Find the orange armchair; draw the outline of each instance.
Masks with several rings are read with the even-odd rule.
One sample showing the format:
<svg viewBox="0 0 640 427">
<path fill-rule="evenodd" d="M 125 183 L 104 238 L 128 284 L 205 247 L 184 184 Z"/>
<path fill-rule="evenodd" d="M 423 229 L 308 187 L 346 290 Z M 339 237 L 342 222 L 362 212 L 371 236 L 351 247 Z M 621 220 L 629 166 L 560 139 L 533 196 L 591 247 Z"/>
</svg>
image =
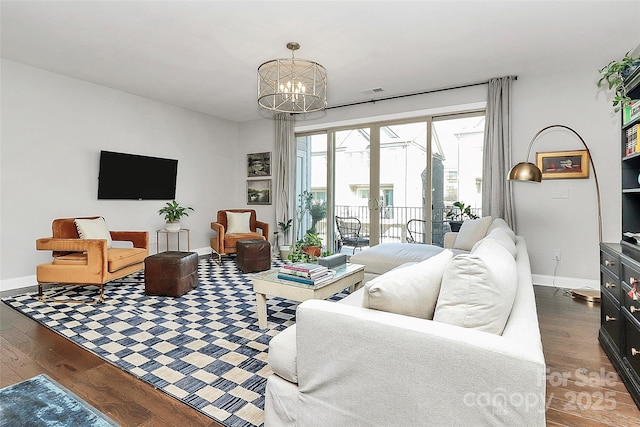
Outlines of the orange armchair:
<svg viewBox="0 0 640 427">
<path fill-rule="evenodd" d="M 75 223 L 75 218 L 54 219 L 52 226 L 53 236 L 36 240 L 36 250 L 52 250 L 52 262 L 37 266 L 36 273 L 38 284 L 38 294 L 39 300 L 44 301 L 43 292 L 43 284 L 68 284 L 74 286 L 82 286 L 91 285 L 100 287 L 99 302 L 104 302 L 104 284 L 144 269 L 144 260 L 148 255 L 149 240 L 148 232 L 132 231 L 109 231 L 110 236 L 113 241 L 131 241 L 134 248 L 110 248 L 106 239 L 89 238 L 85 239 L 81 238 Z M 68 300 L 53 300 L 57 302 L 87 302 L 85 301 L 73 301 Z M 80 219 L 94 220 L 100 217 L 79 218 Z"/>
<path fill-rule="evenodd" d="M 219 264 L 221 261 L 221 256 L 233 253 L 236 253 L 236 242 L 240 240 L 255 239 L 261 239 L 268 240 L 269 232 L 269 224 L 261 221 L 257 221 L 255 209 L 229 209 L 227 210 L 221 210 L 217 212 L 217 221 L 211 223 L 211 229 L 215 231 L 216 235 L 211 238 L 211 247 L 214 253 L 217 254 Z M 259 228 L 262 233 L 257 233 Z M 228 219 L 228 211 L 231 217 Z"/>
</svg>

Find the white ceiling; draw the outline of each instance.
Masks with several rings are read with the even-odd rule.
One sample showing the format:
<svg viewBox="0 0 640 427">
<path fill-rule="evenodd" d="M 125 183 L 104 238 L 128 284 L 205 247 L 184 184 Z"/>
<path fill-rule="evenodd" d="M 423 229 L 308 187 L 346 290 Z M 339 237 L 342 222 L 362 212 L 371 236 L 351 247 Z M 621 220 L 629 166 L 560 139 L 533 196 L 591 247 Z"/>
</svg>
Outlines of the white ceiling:
<svg viewBox="0 0 640 427">
<path fill-rule="evenodd" d="M 322 1 L 9 1 L 1 0 L 1 54 L 4 58 L 127 92 L 235 121 L 242 121 L 265 117 L 256 104 L 256 69 L 263 61 L 290 56 L 285 43 L 296 40 L 302 46 L 295 56 L 316 61 L 328 68 L 328 105 L 334 105 L 482 81 L 491 77 L 570 70 L 583 65 L 592 68 L 595 59 L 601 66 L 633 49 L 640 41 L 640 1 L 478 1 Z M 362 92 L 377 87 L 384 87 L 384 92 L 373 95 Z"/>
</svg>

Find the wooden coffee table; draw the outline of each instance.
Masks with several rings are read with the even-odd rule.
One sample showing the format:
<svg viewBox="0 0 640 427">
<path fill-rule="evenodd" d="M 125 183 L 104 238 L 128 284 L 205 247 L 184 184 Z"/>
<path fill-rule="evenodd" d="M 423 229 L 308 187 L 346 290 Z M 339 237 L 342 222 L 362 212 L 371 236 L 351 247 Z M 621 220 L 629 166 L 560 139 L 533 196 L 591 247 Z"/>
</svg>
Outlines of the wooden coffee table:
<svg viewBox="0 0 640 427">
<path fill-rule="evenodd" d="M 296 301 L 301 302 L 311 299 L 325 299 L 347 288 L 352 292 L 362 286 L 364 278 L 364 265 L 348 263 L 344 266 L 332 269 L 336 273 L 333 279 L 320 285 L 307 285 L 287 280 L 277 279 L 279 269 L 274 269 L 256 274 L 252 277 L 253 285 L 253 289 L 256 294 L 256 307 L 258 318 L 258 324 L 261 329 L 267 329 L 267 316 L 266 295 L 276 296 Z"/>
</svg>

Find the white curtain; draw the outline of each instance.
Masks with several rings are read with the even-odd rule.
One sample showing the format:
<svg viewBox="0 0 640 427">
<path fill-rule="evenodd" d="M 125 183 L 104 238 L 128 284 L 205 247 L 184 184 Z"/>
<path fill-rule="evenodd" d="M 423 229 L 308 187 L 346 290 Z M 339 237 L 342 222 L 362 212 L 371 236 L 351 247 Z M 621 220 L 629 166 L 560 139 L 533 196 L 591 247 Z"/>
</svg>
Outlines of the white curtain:
<svg viewBox="0 0 640 427">
<path fill-rule="evenodd" d="M 275 227 L 280 222 L 286 222 L 294 217 L 295 201 L 290 197 L 293 193 L 295 188 L 295 147 L 294 120 L 293 116 L 287 113 L 278 113 L 275 117 L 275 199 L 276 206 L 275 213 Z M 280 240 L 281 243 L 289 243 L 292 241 L 285 242 L 285 235 Z M 292 228 L 289 231 L 289 239 L 291 239 Z"/>
<path fill-rule="evenodd" d="M 516 228 L 511 185 L 507 179 L 507 174 L 511 166 L 511 123 L 510 119 L 511 101 L 511 90 L 513 77 L 494 78 L 490 79 L 488 85 L 488 95 L 485 126 L 485 133 L 483 163 L 482 203 L 482 215 L 503 218 L 514 230 Z"/>
</svg>

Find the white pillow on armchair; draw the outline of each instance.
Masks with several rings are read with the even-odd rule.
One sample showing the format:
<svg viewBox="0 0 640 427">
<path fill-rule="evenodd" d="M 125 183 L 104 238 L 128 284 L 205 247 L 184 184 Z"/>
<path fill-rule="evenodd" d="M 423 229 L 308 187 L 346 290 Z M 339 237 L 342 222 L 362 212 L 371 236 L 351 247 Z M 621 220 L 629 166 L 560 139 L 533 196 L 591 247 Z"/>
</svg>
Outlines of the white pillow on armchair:
<svg viewBox="0 0 640 427">
<path fill-rule="evenodd" d="M 234 212 L 226 211 L 227 221 L 226 234 L 245 233 L 251 233 L 250 224 L 250 220 L 251 212 Z"/>
<path fill-rule="evenodd" d="M 107 248 L 111 248 L 113 243 L 112 239 L 104 218 L 101 217 L 93 219 L 75 219 L 74 221 L 80 238 L 85 239 L 99 239 L 107 241 Z"/>
</svg>

